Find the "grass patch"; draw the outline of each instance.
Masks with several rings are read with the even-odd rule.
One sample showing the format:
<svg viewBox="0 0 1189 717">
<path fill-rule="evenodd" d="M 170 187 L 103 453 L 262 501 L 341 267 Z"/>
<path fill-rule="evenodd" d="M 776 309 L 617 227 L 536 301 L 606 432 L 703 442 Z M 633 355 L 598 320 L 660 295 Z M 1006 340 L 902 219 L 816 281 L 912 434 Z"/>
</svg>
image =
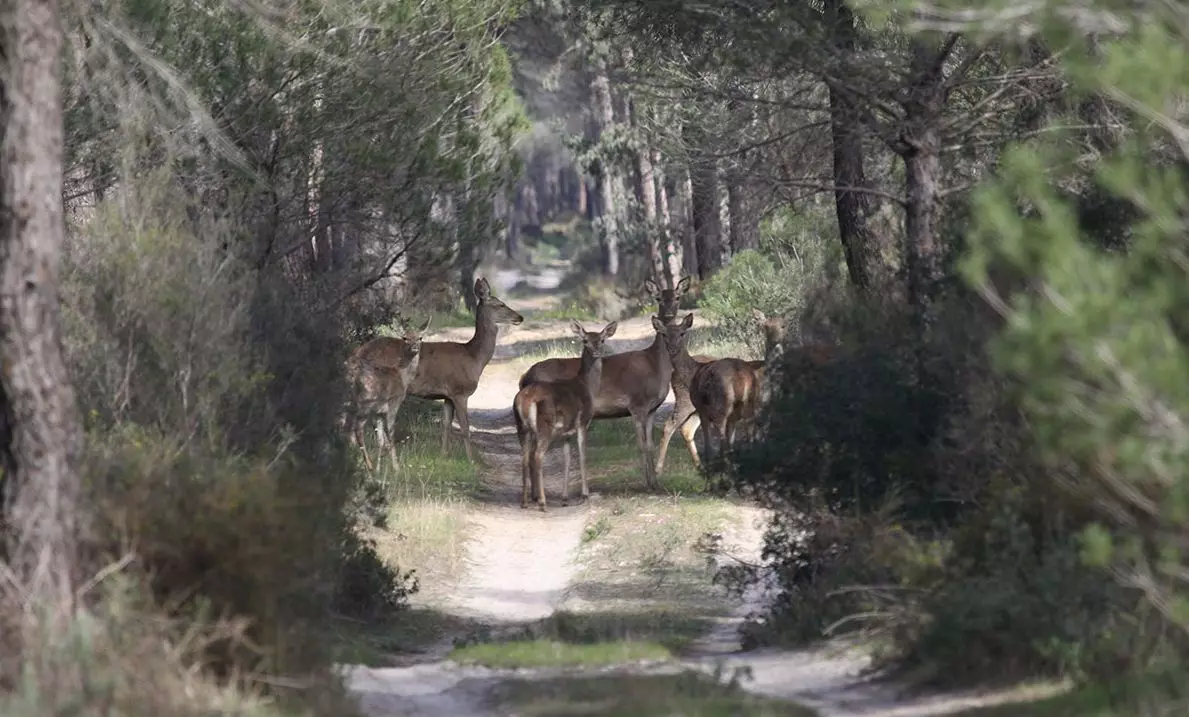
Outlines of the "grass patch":
<svg viewBox="0 0 1189 717">
<path fill-rule="evenodd" d="M 608 717 L 813 717 L 816 711 L 788 702 L 748 695 L 735 683 L 723 683 L 698 672 L 688 671 L 674 675 L 636 676 L 617 675 L 543 680 L 512 680 L 501 683 L 490 696 L 501 712 L 530 717 L 559 717 L 579 715 L 597 715 Z"/>
<path fill-rule="evenodd" d="M 638 493 L 644 489 L 634 425 L 630 418 L 593 421 L 588 434 L 588 443 L 592 482 L 598 485 L 591 489 L 610 494 Z M 660 478 L 662 485 L 671 496 L 688 496 L 705 492 L 706 481 L 694 465 L 684 444 L 684 440 L 678 432 L 671 441 L 664 471 Z M 663 421 L 654 426 L 654 443 L 658 442 L 662 431 Z"/>
<path fill-rule="evenodd" d="M 373 667 L 400 665 L 402 655 L 423 652 L 449 635 L 465 631 L 468 625 L 464 620 L 424 607 L 411 607 L 392 619 L 384 622 L 363 624 L 355 621 L 340 620 L 334 625 L 334 641 L 337 646 L 334 661 L 341 664 L 361 664 Z"/>
<path fill-rule="evenodd" d="M 578 559 L 582 567 L 571 586 L 567 607 L 570 612 L 558 615 L 544 628 L 571 642 L 611 639 L 645 640 L 662 644 L 675 653 L 681 652 L 710 629 L 715 618 L 724 616 L 728 608 L 720 588 L 712 584 L 714 571 L 702 547 L 705 534 L 720 531 L 729 518 L 729 506 L 715 499 L 662 497 L 643 495 L 615 498 L 593 504 Z"/>
<path fill-rule="evenodd" d="M 1082 686 L 1071 691 L 1040 699 L 1028 700 L 1027 691 L 1021 693 L 1021 701 L 959 712 L 955 717 L 1166 717 L 1189 714 L 1189 690 L 1185 689 L 1183 670 L 1171 670 L 1139 678 L 1132 678 L 1099 684 Z"/>
<path fill-rule="evenodd" d="M 656 643 L 628 641 L 620 641 L 577 644 L 551 640 L 539 639 L 519 641 L 482 643 L 455 648 L 449 658 L 464 664 L 475 664 L 496 668 L 595 666 L 603 666 L 648 660 L 654 661 L 671 659 L 672 655 L 668 649 Z"/>
<path fill-rule="evenodd" d="M 383 528 L 370 531 L 384 560 L 403 568 L 416 570 L 422 592 L 413 599 L 417 604 L 426 604 L 454 584 L 465 567 L 466 543 L 469 537 L 469 513 L 480 487 L 479 474 L 481 466 L 467 460 L 461 442 L 455 436 L 445 456 L 440 451 L 440 403 L 409 397 L 403 405 L 397 420 L 396 435 L 404 438 L 398 448 L 400 470 L 394 473 L 385 459 L 374 478 L 387 503 Z"/>
</svg>

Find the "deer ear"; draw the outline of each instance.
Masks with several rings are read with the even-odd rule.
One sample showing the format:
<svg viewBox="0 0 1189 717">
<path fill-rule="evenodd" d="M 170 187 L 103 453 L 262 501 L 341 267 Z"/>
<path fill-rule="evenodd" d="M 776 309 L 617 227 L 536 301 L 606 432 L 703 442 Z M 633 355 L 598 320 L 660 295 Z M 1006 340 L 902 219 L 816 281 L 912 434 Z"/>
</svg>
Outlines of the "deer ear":
<svg viewBox="0 0 1189 717">
<path fill-rule="evenodd" d="M 474 289 L 475 297 L 481 300 L 488 298 L 490 295 L 490 287 L 486 279 L 480 277 L 476 279 Z"/>
<path fill-rule="evenodd" d="M 653 328 L 659 333 L 664 332 L 666 327 L 664 323 L 655 315 L 651 317 Z"/>
<path fill-rule="evenodd" d="M 684 276 L 678 283 L 675 290 L 679 294 L 684 294 L 690 288 L 691 280 L 691 276 Z"/>
<path fill-rule="evenodd" d="M 660 293 L 660 290 L 657 284 L 651 279 L 647 279 L 644 283 L 645 290 L 649 293 L 648 294 L 654 298 L 658 297 Z"/>
<path fill-rule="evenodd" d="M 689 313 L 682 322 L 681 326 L 683 330 L 687 330 L 692 327 L 694 316 L 692 313 Z"/>
<path fill-rule="evenodd" d="M 612 321 L 601 332 L 603 339 L 609 338 L 615 334 L 618 325 L 616 321 Z"/>
<path fill-rule="evenodd" d="M 584 338 L 586 332 L 580 323 L 576 320 L 572 320 L 571 327 L 572 331 L 580 338 Z"/>
</svg>

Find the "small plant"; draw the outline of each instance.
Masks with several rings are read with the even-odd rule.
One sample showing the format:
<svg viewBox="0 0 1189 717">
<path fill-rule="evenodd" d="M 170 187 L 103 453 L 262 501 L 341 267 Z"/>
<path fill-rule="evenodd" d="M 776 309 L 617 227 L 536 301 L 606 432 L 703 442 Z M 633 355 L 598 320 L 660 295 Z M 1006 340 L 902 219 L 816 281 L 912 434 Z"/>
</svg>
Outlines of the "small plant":
<svg viewBox="0 0 1189 717">
<path fill-rule="evenodd" d="M 593 524 L 586 527 L 583 536 L 582 543 L 588 543 L 593 542 L 611 531 L 611 524 L 609 519 L 605 516 L 601 516 Z"/>
</svg>

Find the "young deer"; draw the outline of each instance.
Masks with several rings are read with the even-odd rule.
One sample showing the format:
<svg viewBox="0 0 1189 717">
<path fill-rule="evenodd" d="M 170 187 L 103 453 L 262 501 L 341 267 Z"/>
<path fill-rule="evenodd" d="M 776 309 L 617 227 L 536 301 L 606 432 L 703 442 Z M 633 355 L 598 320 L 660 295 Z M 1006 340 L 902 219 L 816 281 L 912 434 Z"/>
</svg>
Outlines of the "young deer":
<svg viewBox="0 0 1189 717">
<path fill-rule="evenodd" d="M 441 450 L 447 450 L 451 426 L 457 415 L 468 459 L 473 460 L 467 404 L 494 352 L 499 324 L 520 325 L 524 318 L 493 295 L 486 279 L 480 278 L 475 281 L 474 290 L 477 303 L 475 333 L 469 342 L 426 342 L 422 344 L 420 361 L 414 377 L 408 388 L 408 394 L 416 397 L 443 401 Z M 360 347 L 360 354 L 375 364 L 392 367 L 396 365 L 403 343 L 402 339 L 376 338 Z"/>
<path fill-rule="evenodd" d="M 651 489 L 657 485 L 653 461 L 653 417 L 669 393 L 672 367 L 659 334 L 648 348 L 606 356 L 603 367 L 602 381 L 594 403 L 594 419 L 616 419 L 630 416 L 634 422 L 646 485 Z M 519 384 L 521 389 L 536 383 L 570 379 L 578 375 L 580 360 L 575 358 L 554 358 L 538 362 L 522 375 Z M 663 323 L 671 321 L 676 315 L 680 298 L 689 288 L 691 278 L 685 277 L 672 289 L 661 290 L 653 280 L 646 281 L 645 288 L 658 302 L 658 315 Z"/>
<path fill-rule="evenodd" d="M 586 469 L 586 440 L 603 374 L 605 342 L 616 332 L 617 322 L 612 322 L 599 332 L 588 332 L 575 320 L 571 327 L 583 344 L 578 376 L 550 382 L 534 383 L 521 388 L 514 398 L 513 409 L 522 456 L 522 508 L 527 508 L 531 490 L 536 492 L 536 501 L 543 512 L 547 508 L 542 474 L 545 455 L 555 436 L 567 438 L 564 448 L 562 504 L 568 504 L 571 454 L 570 441 L 577 443 L 582 498 L 589 497 Z"/>
<path fill-rule="evenodd" d="M 666 326 L 654 319 L 654 327 L 662 335 L 675 371 L 688 381 L 690 397 L 703 428 L 703 451 L 706 463 L 711 463 L 711 446 L 717 442 L 720 454 L 733 447 L 740 425 L 754 420 L 759 397 L 760 381 L 758 370 L 746 361 L 734 358 L 718 359 L 702 365 L 688 354 L 688 332 L 693 322 L 693 315 L 689 314 L 678 324 Z"/>
<path fill-rule="evenodd" d="M 375 420 L 378 444 L 381 450 L 387 445 L 394 469 L 397 465 L 393 427 L 395 417 L 407 393 L 408 386 L 419 365 L 423 335 L 429 329 L 428 319 L 421 329 L 405 332 L 394 366 L 379 365 L 367 359 L 358 348 L 346 361 L 346 375 L 351 394 L 351 404 L 347 417 L 352 442 L 360 449 L 369 470 L 375 470 L 364 441 L 364 428 L 368 422 Z"/>
</svg>

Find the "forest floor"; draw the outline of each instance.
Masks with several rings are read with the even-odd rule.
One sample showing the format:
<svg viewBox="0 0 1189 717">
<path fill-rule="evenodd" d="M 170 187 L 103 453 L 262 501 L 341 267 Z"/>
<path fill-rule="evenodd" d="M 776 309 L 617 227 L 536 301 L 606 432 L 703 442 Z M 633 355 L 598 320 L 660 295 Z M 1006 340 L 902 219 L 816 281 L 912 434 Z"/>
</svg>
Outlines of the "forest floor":
<svg viewBox="0 0 1189 717">
<path fill-rule="evenodd" d="M 980 708 L 1035 697 L 1026 690 L 911 695 L 897 685 L 865 676 L 870 657 L 861 646 L 838 641 L 800 650 L 741 650 L 737 627 L 747 615 L 762 610 L 768 595 L 762 585 L 736 597 L 711 582 L 717 566 L 736 560 L 759 563 L 766 513 L 755 505 L 705 496 L 680 435 L 671 443 L 661 494 L 643 492 L 631 420 L 595 422 L 590 439 L 591 498 L 562 506 L 560 499 L 560 449 L 553 448 L 545 467 L 549 512 L 520 509 L 520 457 L 510 408 L 520 374 L 534 362 L 548 355 L 573 355 L 567 320 L 534 318 L 555 308 L 561 267 L 545 267 L 528 276 L 508 269 L 493 274 L 495 293 L 527 316 L 522 326 L 502 329 L 496 353 L 470 403 L 472 439 L 479 456 L 478 466 L 465 462 L 456 430 L 449 456 L 440 457 L 435 407 L 414 405 L 399 476 L 387 477 L 395 500 L 387 525 L 374 533 L 383 552 L 402 567 L 416 567 L 422 583 L 411 609 L 396 626 L 358 628 L 358 649 L 344 659 L 348 685 L 371 717 L 408 715 L 506 716 L 521 715 L 799 715 L 886 717 L 981 714 Z M 654 337 L 647 315 L 623 320 L 610 348 L 616 352 L 645 347 Z M 473 329 L 461 327 L 437 331 L 433 340 L 466 340 Z M 724 355 L 732 348 L 703 343 L 697 350 Z M 576 461 L 570 494 L 578 496 Z M 672 407 L 668 402 L 658 415 L 658 423 Z"/>
</svg>

